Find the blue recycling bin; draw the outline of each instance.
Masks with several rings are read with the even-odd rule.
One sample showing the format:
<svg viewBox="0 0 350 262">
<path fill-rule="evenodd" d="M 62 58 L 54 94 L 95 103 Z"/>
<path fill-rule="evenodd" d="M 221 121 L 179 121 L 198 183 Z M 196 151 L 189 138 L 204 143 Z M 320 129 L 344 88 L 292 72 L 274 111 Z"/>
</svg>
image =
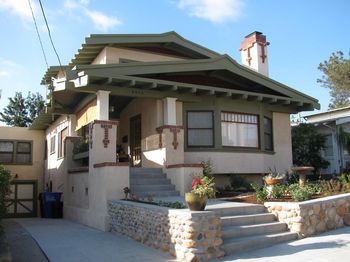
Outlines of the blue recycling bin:
<svg viewBox="0 0 350 262">
<path fill-rule="evenodd" d="M 44 193 L 40 193 L 39 197 L 40 201 L 41 217 L 46 218 L 62 218 L 63 214 L 63 204 L 61 200 L 62 193 L 60 192 L 42 192 Z"/>
</svg>

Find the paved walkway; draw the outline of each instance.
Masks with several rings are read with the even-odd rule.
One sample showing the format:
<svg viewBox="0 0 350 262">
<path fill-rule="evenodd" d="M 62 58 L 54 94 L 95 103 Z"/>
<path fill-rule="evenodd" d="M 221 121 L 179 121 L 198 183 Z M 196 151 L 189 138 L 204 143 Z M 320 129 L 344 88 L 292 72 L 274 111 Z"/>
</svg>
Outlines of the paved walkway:
<svg viewBox="0 0 350 262">
<path fill-rule="evenodd" d="M 171 256 L 161 251 L 150 248 L 124 236 L 100 231 L 63 219 L 45 219 L 36 218 L 32 219 L 16 219 L 14 221 L 19 223 L 24 229 L 28 231 L 40 246 L 50 261 L 55 262 L 106 261 L 152 261 L 157 262 L 176 261 Z M 263 262 L 291 261 L 296 262 L 302 261 L 309 262 L 350 261 L 350 227 L 346 227 L 316 236 L 296 241 L 285 243 L 262 249 L 225 257 L 219 261 L 250 262 L 254 261 Z M 28 262 L 41 260 L 33 260 L 29 259 Z"/>
<path fill-rule="evenodd" d="M 47 219 L 34 218 L 30 219 L 15 219 L 15 221 L 22 225 L 34 238 L 51 262 L 92 262 L 100 261 L 107 262 L 126 261 L 139 262 L 137 261 L 154 262 L 175 261 L 173 257 L 165 253 L 143 245 L 135 241 L 124 236 L 101 231 L 63 219 Z M 35 262 L 39 260 L 26 260 Z"/>
</svg>

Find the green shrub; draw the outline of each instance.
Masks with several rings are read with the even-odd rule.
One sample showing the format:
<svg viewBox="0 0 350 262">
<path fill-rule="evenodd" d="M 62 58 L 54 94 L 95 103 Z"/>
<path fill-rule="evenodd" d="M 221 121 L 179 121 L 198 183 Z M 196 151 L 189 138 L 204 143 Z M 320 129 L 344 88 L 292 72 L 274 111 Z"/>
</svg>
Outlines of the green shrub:
<svg viewBox="0 0 350 262">
<path fill-rule="evenodd" d="M 305 201 L 311 199 L 313 194 L 315 193 L 315 189 L 311 186 L 309 185 L 301 186 L 298 184 L 292 184 L 288 187 L 288 191 L 294 201 Z"/>
<path fill-rule="evenodd" d="M 10 171 L 5 169 L 1 164 L 0 166 L 0 219 L 4 218 L 6 216 L 7 210 L 5 201 L 7 196 L 9 195 L 11 191 L 10 190 L 11 176 Z"/>
<path fill-rule="evenodd" d="M 268 197 L 268 192 L 266 187 L 264 186 L 262 186 L 262 187 L 257 184 L 251 184 L 251 186 L 255 192 L 255 195 L 258 203 L 259 201 L 260 203 L 265 201 Z"/>
<path fill-rule="evenodd" d="M 343 186 L 347 186 L 347 185 L 350 181 L 350 174 L 342 173 L 338 178 L 338 179 Z"/>
<path fill-rule="evenodd" d="M 250 184 L 243 176 L 233 174 L 231 175 L 230 176 L 230 184 L 233 190 L 234 189 L 244 188 L 248 190 L 252 189 Z"/>
<path fill-rule="evenodd" d="M 278 184 L 280 185 L 275 185 L 273 186 L 270 194 L 270 198 L 274 199 L 283 198 L 285 196 L 286 186 L 282 184 Z"/>
</svg>

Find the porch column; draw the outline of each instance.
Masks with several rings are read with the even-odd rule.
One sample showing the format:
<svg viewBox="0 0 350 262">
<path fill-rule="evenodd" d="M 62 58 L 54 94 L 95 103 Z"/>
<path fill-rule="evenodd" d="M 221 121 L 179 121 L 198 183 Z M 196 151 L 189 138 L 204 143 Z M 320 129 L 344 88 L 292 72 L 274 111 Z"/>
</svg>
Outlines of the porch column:
<svg viewBox="0 0 350 262">
<path fill-rule="evenodd" d="M 176 125 L 176 102 L 177 98 L 167 97 L 163 99 L 163 109 L 164 115 L 163 122 L 164 120 L 164 125 Z"/>
<path fill-rule="evenodd" d="M 89 165 L 91 169 L 95 164 L 108 163 L 116 163 L 116 139 L 117 121 L 96 120 L 89 125 L 90 131 L 90 140 L 89 161 Z"/>
<path fill-rule="evenodd" d="M 98 91 L 97 92 L 97 120 L 109 120 L 109 95 L 110 91 L 100 90 Z"/>
</svg>

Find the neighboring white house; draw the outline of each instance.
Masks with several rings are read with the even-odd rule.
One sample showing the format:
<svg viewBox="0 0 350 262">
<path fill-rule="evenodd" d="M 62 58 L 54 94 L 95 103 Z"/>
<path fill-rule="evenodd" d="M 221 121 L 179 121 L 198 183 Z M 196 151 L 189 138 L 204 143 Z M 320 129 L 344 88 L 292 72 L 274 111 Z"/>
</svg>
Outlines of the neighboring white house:
<svg viewBox="0 0 350 262">
<path fill-rule="evenodd" d="M 321 113 L 305 116 L 306 123 L 312 124 L 316 127 L 318 132 L 322 134 L 326 135 L 326 147 L 321 153 L 326 160 L 330 162 L 329 168 L 320 171 L 324 174 L 336 174 L 340 173 L 342 169 L 350 169 L 350 157 L 349 153 L 339 142 L 339 135 L 342 128 L 343 132 L 350 133 L 350 107 L 343 107 L 345 108 L 340 108 Z"/>
<path fill-rule="evenodd" d="M 260 176 L 272 167 L 282 172 L 292 166 L 291 133 L 289 118 L 290 114 L 320 108 L 317 100 L 269 78 L 267 65 L 268 61 L 266 37 L 257 31 L 249 35 L 241 42 L 242 66 L 227 55 L 222 55 L 183 38 L 174 32 L 160 34 L 134 35 L 90 35 L 68 66 L 51 66 L 44 76 L 42 83 L 52 89 L 50 105 L 34 122 L 32 128 L 45 130 L 48 154 L 45 171 L 45 183 L 52 184 L 53 191 L 64 191 L 64 216 L 101 229 L 106 229 L 106 200 L 123 197 L 123 188 L 130 185 L 130 167 L 145 168 L 161 168 L 181 194 L 189 190 L 192 174 L 201 172 L 201 161 L 211 160 L 216 174 L 226 174 L 233 173 Z M 87 143 L 80 143 L 79 138 Z"/>
</svg>

